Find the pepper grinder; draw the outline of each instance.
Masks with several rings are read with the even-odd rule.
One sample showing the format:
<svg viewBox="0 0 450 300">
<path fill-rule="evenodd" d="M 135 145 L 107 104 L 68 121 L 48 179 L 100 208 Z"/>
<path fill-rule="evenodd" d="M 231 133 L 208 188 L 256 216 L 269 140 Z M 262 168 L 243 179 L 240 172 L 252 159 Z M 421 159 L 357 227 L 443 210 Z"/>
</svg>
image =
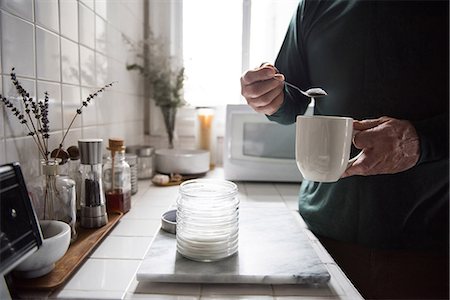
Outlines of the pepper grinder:
<svg viewBox="0 0 450 300">
<path fill-rule="evenodd" d="M 80 226 L 87 228 L 95 228 L 103 226 L 108 222 L 108 219 L 106 210 L 105 197 L 103 192 L 102 175 L 102 139 L 82 139 L 78 141 L 80 153 L 81 186 L 81 195 L 80 204 L 81 208 L 80 215 Z"/>
</svg>

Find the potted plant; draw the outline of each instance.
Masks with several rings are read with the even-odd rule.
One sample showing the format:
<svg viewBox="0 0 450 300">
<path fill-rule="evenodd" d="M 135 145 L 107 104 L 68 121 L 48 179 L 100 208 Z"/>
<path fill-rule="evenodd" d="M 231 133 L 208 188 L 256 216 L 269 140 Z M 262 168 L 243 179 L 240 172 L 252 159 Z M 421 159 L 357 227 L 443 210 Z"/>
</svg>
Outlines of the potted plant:
<svg viewBox="0 0 450 300">
<path fill-rule="evenodd" d="M 169 143 L 169 148 L 173 148 L 173 144 L 175 124 L 177 109 L 185 104 L 182 92 L 185 78 L 184 71 L 184 67 L 173 67 L 172 59 L 168 54 L 160 40 L 155 39 L 151 33 L 149 38 L 138 43 L 134 43 L 125 36 L 122 36 L 134 54 L 134 62 L 127 64 L 127 70 L 138 71 L 140 75 L 144 77 L 146 84 L 150 89 L 150 97 L 161 110 Z"/>
</svg>

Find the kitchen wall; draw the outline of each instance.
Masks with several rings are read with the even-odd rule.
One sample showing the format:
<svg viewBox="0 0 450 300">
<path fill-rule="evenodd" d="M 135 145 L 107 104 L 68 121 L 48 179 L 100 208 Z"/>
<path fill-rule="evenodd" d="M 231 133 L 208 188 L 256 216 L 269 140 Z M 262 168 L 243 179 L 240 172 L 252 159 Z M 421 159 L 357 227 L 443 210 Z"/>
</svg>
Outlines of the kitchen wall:
<svg viewBox="0 0 450 300">
<path fill-rule="evenodd" d="M 135 73 L 127 71 L 125 67 L 129 53 L 123 34 L 133 41 L 137 41 L 143 38 L 143 16 L 144 0 L 122 1 L 88 0 L 0 0 L 0 23 L 1 29 L 0 66 L 1 76 L 0 93 L 5 96 L 12 96 L 11 100 L 20 106 L 20 101 L 10 80 L 9 73 L 14 65 L 19 80 L 33 98 L 43 99 L 45 90 L 50 94 L 50 151 L 57 146 L 82 100 L 91 92 L 112 81 L 117 81 L 114 86 L 84 109 L 83 114 L 78 116 L 64 143 L 65 147 L 76 144 L 79 138 L 103 138 L 106 144 L 108 137 L 123 137 L 127 145 L 138 144 L 144 142 L 144 101 L 142 79 Z M 27 136 L 27 131 L 6 108 L 0 105 L 0 164 L 13 161 L 19 161 L 25 174 L 26 179 L 39 174 L 39 158 L 37 148 L 31 137 Z"/>
</svg>

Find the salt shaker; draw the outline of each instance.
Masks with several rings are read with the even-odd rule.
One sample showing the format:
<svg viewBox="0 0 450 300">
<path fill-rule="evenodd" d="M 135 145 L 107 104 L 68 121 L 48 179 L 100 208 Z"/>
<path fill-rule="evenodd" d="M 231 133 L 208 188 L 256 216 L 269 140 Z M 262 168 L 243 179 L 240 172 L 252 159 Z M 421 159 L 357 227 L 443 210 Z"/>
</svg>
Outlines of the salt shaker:
<svg viewBox="0 0 450 300">
<path fill-rule="evenodd" d="M 83 139 L 78 141 L 80 153 L 80 169 L 82 178 L 80 204 L 81 208 L 80 215 L 80 226 L 87 228 L 96 228 L 105 225 L 108 221 L 106 210 L 105 196 L 103 192 L 102 175 L 102 139 Z"/>
</svg>

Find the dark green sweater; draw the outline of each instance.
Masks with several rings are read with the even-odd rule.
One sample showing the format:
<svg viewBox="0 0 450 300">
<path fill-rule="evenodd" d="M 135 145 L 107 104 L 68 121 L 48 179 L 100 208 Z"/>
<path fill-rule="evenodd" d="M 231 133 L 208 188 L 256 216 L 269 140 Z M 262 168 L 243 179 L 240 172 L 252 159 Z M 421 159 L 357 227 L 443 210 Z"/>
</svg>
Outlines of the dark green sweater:
<svg viewBox="0 0 450 300">
<path fill-rule="evenodd" d="M 331 183 L 303 182 L 300 191 L 299 211 L 313 232 L 328 237 L 384 249 L 441 248 L 448 246 L 449 184 L 449 83 L 448 70 L 449 62 L 448 1 L 302 1 L 293 18 L 275 64 L 288 81 L 306 90 L 311 87 L 321 87 L 327 91 L 328 96 L 316 100 L 314 113 L 318 115 L 330 115 L 349 116 L 359 120 L 387 116 L 411 121 L 415 126 L 420 139 L 421 155 L 417 165 L 406 171 L 392 175 L 354 176 Z M 308 99 L 286 85 L 284 105 L 270 119 L 283 124 L 294 123 L 296 115 L 304 113 L 308 103 Z"/>
</svg>

